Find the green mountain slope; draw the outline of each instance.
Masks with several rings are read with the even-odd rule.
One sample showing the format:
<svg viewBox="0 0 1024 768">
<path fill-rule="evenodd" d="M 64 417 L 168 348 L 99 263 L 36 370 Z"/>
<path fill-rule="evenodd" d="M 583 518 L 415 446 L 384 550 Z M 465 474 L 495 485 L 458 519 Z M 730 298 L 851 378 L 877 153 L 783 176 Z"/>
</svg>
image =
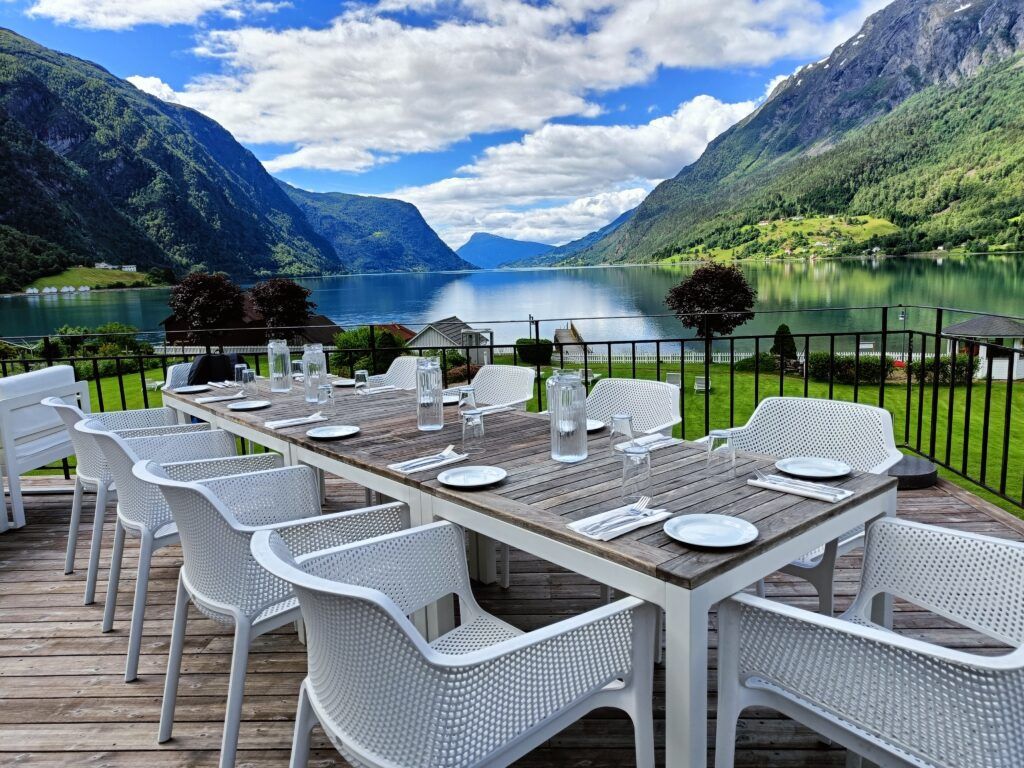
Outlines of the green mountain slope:
<svg viewBox="0 0 1024 768">
<path fill-rule="evenodd" d="M 899 0 L 870 17 L 858 35 L 837 48 L 828 58 L 800 70 L 781 85 L 759 109 L 715 140 L 697 161 L 654 189 L 627 225 L 569 260 L 575 262 L 649 261 L 703 244 L 709 248 L 734 247 L 728 239 L 747 237 L 736 228 L 794 210 L 816 214 L 839 213 L 873 214 L 919 232 L 926 194 L 907 185 L 899 186 L 895 177 L 900 167 L 913 180 L 916 163 L 927 163 L 928 143 L 944 140 L 943 129 L 959 130 L 965 142 L 972 131 L 969 116 L 949 114 L 962 106 L 955 95 L 958 88 L 970 88 L 974 77 L 1024 49 L 1024 8 L 1018 0 L 977 0 L 971 4 L 954 0 Z M 967 105 L 971 116 L 984 106 L 987 120 L 996 119 L 1000 109 L 1008 119 L 1020 108 L 1004 102 L 996 105 Z M 934 100 L 911 109 L 930 109 L 930 116 L 915 120 L 899 108 L 916 94 Z M 975 141 L 959 160 L 986 165 L 986 147 Z M 956 222 L 971 231 L 979 224 L 960 215 Z M 976 194 L 968 176 L 960 192 Z M 882 134 L 863 134 L 874 125 L 886 126 Z M 935 122 L 935 130 L 922 136 L 927 118 Z M 891 142 L 891 146 L 870 147 L 862 142 L 866 141 Z M 974 123 L 974 133 L 987 133 L 989 125 Z M 894 180 L 895 188 L 884 185 L 881 178 Z M 865 158 L 875 149 L 874 161 Z"/>
<path fill-rule="evenodd" d="M 314 230 L 332 244 L 340 260 L 350 272 L 432 271 L 474 269 L 473 265 L 460 258 L 429 226 L 413 204 L 393 199 L 338 193 L 313 193 L 279 182 L 282 188 L 306 216 Z"/>
<path fill-rule="evenodd" d="M 0 226 L 0 253 L 16 252 L 17 267 L 0 262 L 0 286 L 11 288 L 71 264 L 102 260 L 150 266 L 171 266 L 180 272 L 196 266 L 243 275 L 270 273 L 308 274 L 341 270 L 331 246 L 318 235 L 253 155 L 218 124 L 196 112 L 149 96 L 94 64 L 44 48 L 8 30 L 0 29 Z"/>
</svg>

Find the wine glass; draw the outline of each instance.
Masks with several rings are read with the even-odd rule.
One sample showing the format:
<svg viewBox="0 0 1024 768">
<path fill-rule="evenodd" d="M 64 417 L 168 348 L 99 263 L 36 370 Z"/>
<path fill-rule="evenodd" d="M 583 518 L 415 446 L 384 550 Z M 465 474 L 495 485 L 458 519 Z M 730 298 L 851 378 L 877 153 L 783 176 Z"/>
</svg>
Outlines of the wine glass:
<svg viewBox="0 0 1024 768">
<path fill-rule="evenodd" d="M 613 456 L 619 453 L 615 446 L 625 442 L 631 444 L 635 440 L 635 435 L 633 427 L 632 416 L 625 414 L 617 414 L 612 416 L 609 429 L 610 449 Z"/>
</svg>

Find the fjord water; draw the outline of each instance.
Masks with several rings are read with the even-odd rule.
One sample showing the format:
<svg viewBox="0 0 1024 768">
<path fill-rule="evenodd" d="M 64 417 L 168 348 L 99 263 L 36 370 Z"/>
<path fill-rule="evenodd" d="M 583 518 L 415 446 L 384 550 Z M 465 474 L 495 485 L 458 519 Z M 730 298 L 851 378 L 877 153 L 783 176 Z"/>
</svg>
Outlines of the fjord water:
<svg viewBox="0 0 1024 768">
<path fill-rule="evenodd" d="M 576 325 L 588 341 L 692 337 L 675 318 L 667 315 L 663 300 L 668 289 L 693 270 L 694 264 L 682 265 L 437 273 L 405 273 L 304 279 L 320 312 L 344 327 L 367 323 L 400 322 L 413 326 L 454 314 L 481 327 L 493 328 L 496 341 L 506 342 L 528 334 L 528 316 L 546 319 L 611 317 L 603 320 L 578 320 Z M 1024 314 L 1024 255 L 992 255 L 965 257 L 918 257 L 800 261 L 751 262 L 740 265 L 758 291 L 757 317 L 737 333 L 771 333 L 780 322 L 787 322 L 794 333 L 871 330 L 879 328 L 879 313 L 839 308 L 900 303 L 942 306 L 1019 315 Z M 0 299 L 0 336 L 12 337 L 45 334 L 64 324 L 92 326 L 115 320 L 153 331 L 168 314 L 166 289 L 35 297 L 16 296 Z M 910 310 L 908 326 L 931 330 L 933 314 Z M 561 322 L 544 323 L 542 333 L 548 337 Z M 811 308 L 835 308 L 825 312 L 778 312 Z M 902 327 L 894 312 L 890 317 L 891 329 Z M 947 314 L 947 323 L 963 318 Z"/>
</svg>

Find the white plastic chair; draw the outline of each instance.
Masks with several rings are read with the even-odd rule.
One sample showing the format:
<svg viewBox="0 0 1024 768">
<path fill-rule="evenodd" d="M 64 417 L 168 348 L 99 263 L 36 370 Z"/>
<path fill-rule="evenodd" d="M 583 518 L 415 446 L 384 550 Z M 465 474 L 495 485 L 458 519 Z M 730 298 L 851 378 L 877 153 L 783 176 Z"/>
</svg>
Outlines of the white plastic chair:
<svg viewBox="0 0 1024 768">
<path fill-rule="evenodd" d="M 398 503 L 320 516 L 320 490 L 314 470 L 308 466 L 290 467 L 193 482 L 173 481 L 155 462 L 139 462 L 132 468 L 136 478 L 159 487 L 172 511 L 179 533 L 184 559 L 179 578 L 159 733 L 161 744 L 171 737 L 189 602 L 210 619 L 235 627 L 225 723 L 219 766 L 226 768 L 234 766 L 249 649 L 253 638 L 301 618 L 291 585 L 261 567 L 249 551 L 251 534 L 264 529 L 277 531 L 295 554 L 311 552 L 408 527 L 408 508 Z"/>
<path fill-rule="evenodd" d="M 386 373 L 370 376 L 368 381 L 370 387 L 391 386 L 403 390 L 416 390 L 416 367 L 418 358 L 413 356 L 400 356 L 393 361 Z"/>
<path fill-rule="evenodd" d="M 663 433 L 670 434 L 673 427 L 681 422 L 679 389 L 673 385 L 656 381 L 620 378 L 606 378 L 597 382 L 591 390 L 586 402 L 587 417 L 608 423 L 613 415 L 626 414 L 632 416 L 634 429 L 645 434 Z"/>
<path fill-rule="evenodd" d="M 769 397 L 761 401 L 745 425 L 731 430 L 732 441 L 738 451 L 778 457 L 809 456 L 839 460 L 859 471 L 883 474 L 904 457 L 896 448 L 891 417 L 888 411 L 873 406 L 820 399 L 789 397 Z M 864 528 L 858 527 L 785 567 L 781 570 L 810 582 L 818 590 L 819 610 L 827 616 L 833 612 L 833 573 L 836 559 L 862 545 Z M 758 584 L 758 594 L 763 596 L 763 582 Z"/>
<path fill-rule="evenodd" d="M 76 459 L 75 483 L 65 563 L 65 575 L 73 572 L 76 546 L 79 532 L 84 490 L 93 488 L 96 493 L 92 538 L 85 590 L 85 605 L 93 603 L 107 502 L 115 487 L 104 456 L 93 441 L 82 437 L 73 427 L 85 418 L 88 401 L 87 396 L 77 399 L 83 407 L 78 406 L 74 397 L 46 397 L 39 404 L 59 417 L 73 446 Z M 109 430 L 116 430 L 127 436 L 153 436 L 210 430 L 208 424 L 182 425 L 174 423 L 174 412 L 168 408 L 155 408 L 92 414 L 88 416 Z"/>
<path fill-rule="evenodd" d="M 478 405 L 499 406 L 507 406 L 525 410 L 526 404 L 533 398 L 534 381 L 536 375 L 534 369 L 522 366 L 500 365 L 482 365 L 470 383 L 475 391 L 475 398 Z M 449 392 L 458 392 L 457 388 L 447 390 Z"/>
<path fill-rule="evenodd" d="M 744 594 L 725 600 L 719 607 L 719 669 L 716 768 L 733 766 L 737 720 L 744 707 L 770 707 L 796 720 L 860 756 L 881 765 L 956 768 L 1018 768 L 1024 764 L 1024 737 L 1019 726 L 1024 716 L 1024 544 L 895 519 L 875 521 L 868 529 L 860 591 L 849 610 L 840 617 L 825 616 Z M 993 656 L 948 649 L 898 634 L 870 621 L 872 597 L 882 594 L 898 597 L 1012 647 L 1009 653 Z"/>
<path fill-rule="evenodd" d="M 308 640 L 308 675 L 301 686 L 291 761 L 292 768 L 307 765 L 311 730 L 318 722 L 348 763 L 379 768 L 446 768 L 509 765 L 593 709 L 612 706 L 628 713 L 635 726 L 637 766 L 654 766 L 652 702 L 654 607 L 631 597 L 526 634 L 481 610 L 471 592 L 461 529 L 444 521 L 304 556 L 274 532 L 262 531 L 253 536 L 252 549 L 259 563 L 292 586 L 300 602 Z M 453 593 L 459 598 L 461 625 L 428 644 L 407 616 Z"/>
<path fill-rule="evenodd" d="M 188 375 L 191 369 L 192 363 L 185 362 L 171 365 L 167 369 L 166 378 L 161 388 L 163 390 L 172 390 L 179 387 L 186 386 L 188 382 Z"/>
<path fill-rule="evenodd" d="M 126 532 L 138 537 L 140 542 L 125 675 L 125 682 L 131 682 L 137 677 L 151 560 L 155 551 L 179 541 L 178 532 L 169 507 L 159 490 L 135 477 L 131 469 L 142 457 L 160 463 L 167 476 L 180 481 L 191 481 L 282 467 L 282 457 L 273 453 L 236 456 L 234 439 L 229 433 L 219 430 L 144 437 L 129 437 L 105 430 L 95 420 L 85 419 L 74 426 L 84 439 L 94 441 L 104 455 L 118 494 L 117 516 L 102 626 L 102 632 L 112 631 Z"/>
<path fill-rule="evenodd" d="M 79 398 L 88 403 L 88 385 L 84 382 L 76 382 L 74 368 L 64 365 L 50 367 L 0 378 L 0 513 L 0 531 L 25 525 L 24 505 L 21 490 L 20 477 L 23 473 L 44 467 L 53 462 L 68 458 L 75 453 L 73 446 L 61 420 L 48 408 L 41 406 L 40 400 L 47 396 Z M 2 495 L 4 490 L 4 474 L 11 500 L 9 517 L 6 502 Z"/>
</svg>

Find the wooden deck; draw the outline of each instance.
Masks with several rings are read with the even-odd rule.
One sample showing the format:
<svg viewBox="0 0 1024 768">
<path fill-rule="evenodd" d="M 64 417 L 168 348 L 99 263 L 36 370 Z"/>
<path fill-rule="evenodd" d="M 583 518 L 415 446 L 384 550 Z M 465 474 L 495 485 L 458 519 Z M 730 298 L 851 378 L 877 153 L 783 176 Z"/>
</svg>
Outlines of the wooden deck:
<svg viewBox="0 0 1024 768">
<path fill-rule="evenodd" d="M 162 746 L 155 741 L 180 551 L 174 547 L 157 554 L 154 560 L 139 681 L 125 685 L 123 675 L 132 589 L 121 588 L 115 631 L 103 636 L 99 630 L 102 605 L 81 606 L 89 533 L 80 536 L 76 574 L 62 575 L 70 495 L 40 495 L 27 497 L 27 527 L 0 535 L 0 750 L 0 765 L 37 766 L 96 766 L 160 768 L 216 765 L 232 641 L 228 630 L 194 613 L 190 618 L 173 740 Z M 297 688 L 305 670 L 305 652 L 291 628 L 257 639 L 250 657 L 237 765 L 264 768 L 287 765 Z M 589 580 L 514 552 L 512 588 L 479 587 L 481 605 L 526 630 L 596 607 L 600 588 Z M 770 711 L 748 710 L 740 724 L 736 766 L 842 766 L 844 751 L 824 745 L 811 732 Z M 615 712 L 598 711 L 518 763 L 525 766 L 611 767 L 633 765 L 633 735 L 629 720 Z M 1024 523 L 953 486 L 943 483 L 937 489 L 900 493 L 899 514 L 909 519 L 1024 540 Z M 897 604 L 896 628 L 914 636 L 948 646 L 980 650 L 978 636 L 921 611 Z M 817 604 L 807 584 L 780 575 L 768 583 L 768 596 L 811 609 Z M 845 608 L 857 586 L 859 558 L 857 553 L 841 560 L 836 579 L 837 611 Z M 359 506 L 363 495 L 357 488 L 332 483 L 328 488 L 333 507 Z M 309 765 L 321 767 L 346 765 L 320 734 Z M 662 678 L 656 669 L 656 733 L 660 744 L 664 732 Z M 134 576 L 134 542 L 129 538 L 122 579 Z M 98 595 L 102 601 L 109 551 L 105 545 Z M 83 532 L 91 531 L 91 517 L 83 520 Z M 711 677 L 712 712 L 716 684 Z"/>
</svg>

